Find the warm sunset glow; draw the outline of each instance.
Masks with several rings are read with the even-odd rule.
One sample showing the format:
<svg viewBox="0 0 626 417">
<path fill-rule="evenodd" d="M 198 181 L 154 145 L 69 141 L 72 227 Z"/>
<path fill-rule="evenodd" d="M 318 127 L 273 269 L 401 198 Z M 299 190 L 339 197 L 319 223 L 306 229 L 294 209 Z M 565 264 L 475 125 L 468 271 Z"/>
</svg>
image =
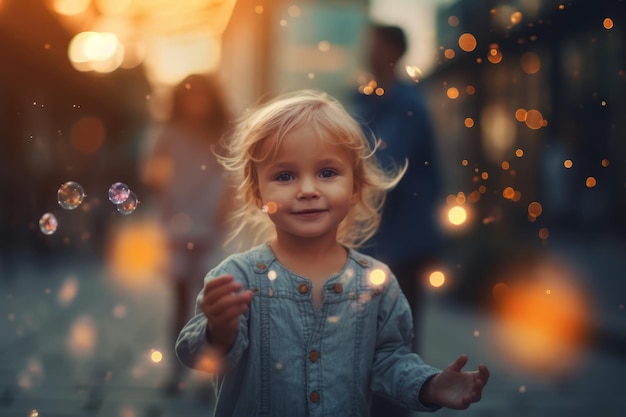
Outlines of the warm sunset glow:
<svg viewBox="0 0 626 417">
<path fill-rule="evenodd" d="M 55 12 L 63 15 L 72 16 L 80 14 L 87 10 L 90 4 L 90 0 L 52 0 L 52 7 Z"/>
</svg>

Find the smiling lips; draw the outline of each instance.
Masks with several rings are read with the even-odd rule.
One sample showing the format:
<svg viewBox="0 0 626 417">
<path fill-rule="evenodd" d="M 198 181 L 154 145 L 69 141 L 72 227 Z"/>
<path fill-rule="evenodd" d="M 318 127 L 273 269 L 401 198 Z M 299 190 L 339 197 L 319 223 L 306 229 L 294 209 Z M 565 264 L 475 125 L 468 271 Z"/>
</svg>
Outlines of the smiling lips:
<svg viewBox="0 0 626 417">
<path fill-rule="evenodd" d="M 327 210 L 321 209 L 306 209 L 308 210 L 293 211 L 292 214 L 304 217 L 315 217 L 325 212 Z"/>
</svg>

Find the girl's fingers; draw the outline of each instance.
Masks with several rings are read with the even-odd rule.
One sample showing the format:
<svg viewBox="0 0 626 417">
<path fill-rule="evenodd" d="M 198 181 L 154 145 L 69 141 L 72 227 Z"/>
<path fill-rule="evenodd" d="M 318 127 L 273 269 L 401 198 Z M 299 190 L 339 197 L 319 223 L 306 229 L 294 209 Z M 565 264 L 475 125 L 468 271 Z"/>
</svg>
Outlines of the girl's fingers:
<svg viewBox="0 0 626 417">
<path fill-rule="evenodd" d="M 490 374 L 488 368 L 484 365 L 480 364 L 478 368 L 480 374 L 480 378 L 483 383 L 483 385 L 486 384 L 489 378 Z"/>
<path fill-rule="evenodd" d="M 450 369 L 457 372 L 460 372 L 465 365 L 466 365 L 468 360 L 468 356 L 464 354 L 457 358 L 455 362 L 451 363 L 448 367 Z"/>
</svg>

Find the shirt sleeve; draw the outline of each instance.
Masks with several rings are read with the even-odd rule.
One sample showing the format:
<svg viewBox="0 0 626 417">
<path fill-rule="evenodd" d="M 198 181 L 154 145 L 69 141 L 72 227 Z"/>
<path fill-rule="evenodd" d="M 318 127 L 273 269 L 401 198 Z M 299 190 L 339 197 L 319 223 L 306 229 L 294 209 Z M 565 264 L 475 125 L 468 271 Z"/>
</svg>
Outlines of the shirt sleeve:
<svg viewBox="0 0 626 417">
<path fill-rule="evenodd" d="M 442 371 L 424 363 L 421 357 L 412 351 L 413 324 L 410 307 L 395 278 L 390 274 L 391 279 L 382 291 L 378 315 L 378 328 L 370 386 L 372 391 L 395 402 L 404 407 L 418 411 L 437 411 L 441 406 L 422 404 L 419 399 L 420 391 L 427 380 Z"/>
<path fill-rule="evenodd" d="M 204 290 L 204 286 L 196 300 L 196 314 L 183 328 L 177 338 L 175 349 L 178 358 L 185 366 L 203 371 L 222 373 L 235 367 L 239 362 L 248 345 L 248 312 L 241 315 L 237 337 L 233 345 L 224 357 L 217 358 L 210 341 L 211 337 L 207 328 L 208 321 L 200 308 Z M 204 277 L 204 285 L 213 279 L 224 274 L 231 274 L 247 288 L 244 271 L 234 263 L 226 261 L 221 265 L 211 271 Z M 214 361 L 219 361 L 218 365 Z"/>
</svg>

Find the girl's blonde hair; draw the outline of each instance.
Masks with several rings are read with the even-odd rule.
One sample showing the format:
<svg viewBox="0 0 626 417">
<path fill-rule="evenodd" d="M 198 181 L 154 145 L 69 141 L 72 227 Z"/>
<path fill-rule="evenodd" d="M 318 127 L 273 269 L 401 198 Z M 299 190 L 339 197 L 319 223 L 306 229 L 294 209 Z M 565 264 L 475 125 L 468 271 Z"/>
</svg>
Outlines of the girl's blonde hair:
<svg viewBox="0 0 626 417">
<path fill-rule="evenodd" d="M 265 104 L 249 110 L 244 114 L 232 135 L 224 145 L 225 155 L 218 155 L 218 159 L 226 169 L 235 174 L 234 180 L 238 187 L 238 205 L 232 217 L 233 230 L 229 241 L 245 232 L 246 242 L 253 246 L 275 237 L 275 230 L 270 219 L 258 206 L 258 178 L 255 164 L 275 155 L 286 135 L 303 126 L 313 127 L 321 137 L 345 147 L 352 155 L 355 189 L 358 194 L 358 201 L 339 225 L 337 240 L 346 247 L 357 248 L 375 233 L 380 223 L 381 210 L 385 200 L 386 192 L 397 184 L 406 170 L 406 164 L 389 172 L 382 170 L 374 156 L 378 141 L 369 142 L 359 124 L 337 100 L 322 92 L 311 90 L 303 90 L 281 96 Z M 263 146 L 266 142 L 271 146 Z"/>
</svg>

